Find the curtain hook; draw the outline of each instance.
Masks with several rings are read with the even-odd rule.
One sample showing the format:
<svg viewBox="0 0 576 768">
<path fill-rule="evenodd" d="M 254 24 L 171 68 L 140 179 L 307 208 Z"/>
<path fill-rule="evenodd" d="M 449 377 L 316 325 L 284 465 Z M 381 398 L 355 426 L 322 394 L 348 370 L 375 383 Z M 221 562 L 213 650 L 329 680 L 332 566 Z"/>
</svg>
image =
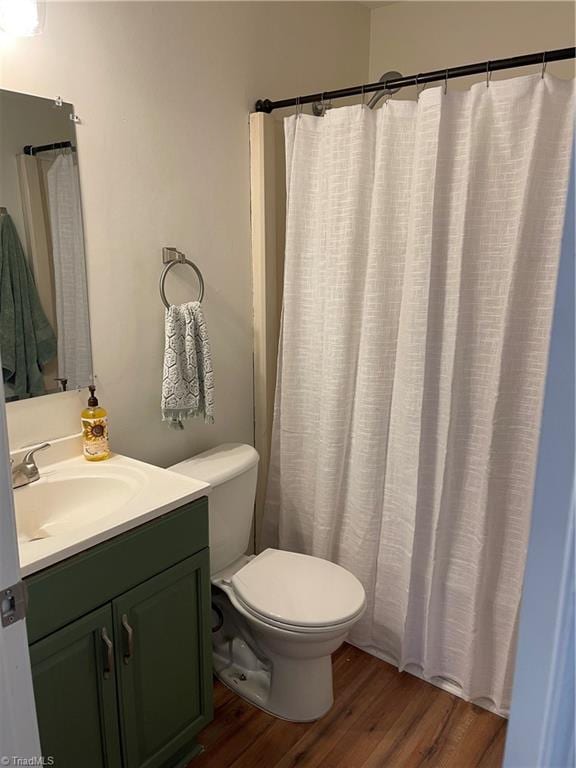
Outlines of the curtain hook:
<svg viewBox="0 0 576 768">
<path fill-rule="evenodd" d="M 448 69 L 445 70 L 444 87 L 444 95 L 447 95 L 448 87 Z"/>
<path fill-rule="evenodd" d="M 541 78 L 543 79 L 545 74 L 547 62 L 546 61 L 546 52 L 543 53 L 542 61 L 542 65 Z"/>
<path fill-rule="evenodd" d="M 300 96 L 297 96 L 296 99 L 296 118 L 299 118 L 301 111 Z"/>
<path fill-rule="evenodd" d="M 366 85 L 362 84 L 361 89 L 361 106 L 364 107 L 365 105 L 365 86 Z"/>
<path fill-rule="evenodd" d="M 489 88 L 490 83 L 492 74 L 492 72 L 490 69 L 490 61 L 486 61 L 486 88 Z"/>
<path fill-rule="evenodd" d="M 420 94 L 419 89 L 419 74 L 415 76 L 416 98 L 416 100 L 418 103 Z"/>
</svg>

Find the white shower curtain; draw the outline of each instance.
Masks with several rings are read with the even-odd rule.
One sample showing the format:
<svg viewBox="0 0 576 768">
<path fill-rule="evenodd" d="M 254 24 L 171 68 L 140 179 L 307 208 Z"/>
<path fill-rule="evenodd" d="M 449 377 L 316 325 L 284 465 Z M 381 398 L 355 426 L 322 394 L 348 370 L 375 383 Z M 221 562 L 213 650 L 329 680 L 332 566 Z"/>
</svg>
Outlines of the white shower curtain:
<svg viewBox="0 0 576 768">
<path fill-rule="evenodd" d="M 361 106 L 330 110 L 323 119 L 305 115 L 286 119 L 288 211 L 283 314 L 269 484 L 263 530 L 263 544 L 308 553 L 338 562 L 360 577 L 368 595 L 368 609 L 352 634 L 352 641 L 429 679 L 441 678 L 463 695 L 505 713 L 509 705 L 517 617 L 530 522 L 531 500 L 560 240 L 565 207 L 573 118 L 573 82 L 537 75 L 473 86 L 468 92 L 424 91 L 417 102 L 393 100 L 375 113 Z"/>
<path fill-rule="evenodd" d="M 86 387 L 92 380 L 92 362 L 83 228 L 78 170 L 70 151 L 58 155 L 47 172 L 48 199 L 52 237 L 58 342 L 58 376 L 67 379 L 68 389 Z"/>
</svg>

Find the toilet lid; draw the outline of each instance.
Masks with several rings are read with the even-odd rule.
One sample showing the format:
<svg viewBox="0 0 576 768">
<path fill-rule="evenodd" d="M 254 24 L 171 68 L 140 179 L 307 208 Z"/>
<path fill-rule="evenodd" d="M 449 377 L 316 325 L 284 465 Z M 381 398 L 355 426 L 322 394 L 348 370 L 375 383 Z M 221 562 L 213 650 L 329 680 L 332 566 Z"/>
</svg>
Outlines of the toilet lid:
<svg viewBox="0 0 576 768">
<path fill-rule="evenodd" d="M 230 580 L 235 593 L 252 611 L 266 618 L 289 625 L 302 627 L 335 625 L 345 622 L 361 612 L 365 603 L 365 594 L 363 586 L 357 578 L 344 568 L 324 559 L 296 553 L 271 549 L 267 549 L 239 570 Z"/>
</svg>

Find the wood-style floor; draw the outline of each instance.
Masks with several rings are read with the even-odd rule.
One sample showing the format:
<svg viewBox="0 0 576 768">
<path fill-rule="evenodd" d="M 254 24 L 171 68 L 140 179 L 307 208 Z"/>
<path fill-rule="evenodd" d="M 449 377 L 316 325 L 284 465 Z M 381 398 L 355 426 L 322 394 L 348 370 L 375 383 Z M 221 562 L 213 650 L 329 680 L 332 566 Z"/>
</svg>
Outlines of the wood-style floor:
<svg viewBox="0 0 576 768">
<path fill-rule="evenodd" d="M 199 734 L 198 740 L 206 750 L 190 764 L 190 768 L 385 768 L 501 768 L 507 721 L 405 673 L 400 673 L 392 666 L 348 645 L 344 645 L 333 657 L 335 704 L 324 718 L 312 724 L 295 724 L 276 719 L 245 702 L 218 682 L 215 687 L 215 720 Z"/>
</svg>

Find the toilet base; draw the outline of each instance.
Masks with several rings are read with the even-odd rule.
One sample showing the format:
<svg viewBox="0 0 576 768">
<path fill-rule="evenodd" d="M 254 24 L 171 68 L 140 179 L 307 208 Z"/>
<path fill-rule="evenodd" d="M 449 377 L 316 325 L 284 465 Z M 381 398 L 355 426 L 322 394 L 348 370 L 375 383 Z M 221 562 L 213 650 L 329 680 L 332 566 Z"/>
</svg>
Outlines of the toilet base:
<svg viewBox="0 0 576 768">
<path fill-rule="evenodd" d="M 272 671 L 264 670 L 251 670 L 232 662 L 228 662 L 215 652 L 214 657 L 214 674 L 225 686 L 250 703 L 269 714 L 290 722 L 313 722 L 325 715 L 331 708 L 333 703 L 331 657 L 314 660 L 314 665 L 306 665 L 308 669 L 302 669 L 299 662 L 299 670 L 275 667 L 275 687 L 271 686 Z"/>
<path fill-rule="evenodd" d="M 213 670 L 215 675 L 222 683 L 242 697 L 259 707 L 266 710 L 266 705 L 269 695 L 271 675 L 269 667 L 261 662 L 246 643 L 238 636 L 230 640 L 221 637 L 221 633 L 217 633 L 219 636 L 213 637 Z"/>
<path fill-rule="evenodd" d="M 303 647 L 290 647 L 297 655 L 286 655 L 286 641 L 267 631 L 263 633 L 249 624 L 230 603 L 225 595 L 218 590 L 213 590 L 213 604 L 219 615 L 219 627 L 213 634 L 213 666 L 216 677 L 225 685 L 246 700 L 266 712 L 282 719 L 294 722 L 311 722 L 320 718 L 328 712 L 333 703 L 332 672 L 331 653 L 343 642 L 345 635 L 341 634 L 335 644 L 333 637 L 328 645 L 324 643 L 319 655 L 308 655 Z M 306 651 L 311 651 L 310 645 L 306 643 Z"/>
</svg>

